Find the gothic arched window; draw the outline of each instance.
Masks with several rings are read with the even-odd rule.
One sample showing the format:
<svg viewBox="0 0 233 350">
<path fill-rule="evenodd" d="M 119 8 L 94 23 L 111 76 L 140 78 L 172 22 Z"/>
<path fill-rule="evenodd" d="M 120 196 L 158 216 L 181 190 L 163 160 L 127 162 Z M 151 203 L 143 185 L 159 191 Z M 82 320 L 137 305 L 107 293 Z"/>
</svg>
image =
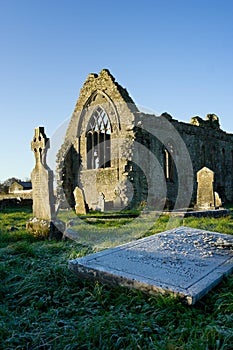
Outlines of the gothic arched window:
<svg viewBox="0 0 233 350">
<path fill-rule="evenodd" d="M 110 153 L 110 144 L 111 126 L 109 118 L 106 112 L 101 108 L 97 107 L 91 116 L 87 128 L 87 135 L 86 133 L 87 138 L 86 142 L 87 148 L 87 169 L 91 169 L 106 168 L 111 166 Z"/>
<path fill-rule="evenodd" d="M 223 183 L 225 183 L 226 171 L 226 159 L 225 150 L 226 149 L 222 148 L 222 156 L 221 154 L 222 158 L 222 177 Z"/>
<path fill-rule="evenodd" d="M 202 145 L 201 148 L 201 167 L 205 167 L 206 165 L 206 152 L 205 145 Z"/>
<path fill-rule="evenodd" d="M 173 145 L 169 142 L 164 150 L 164 167 L 165 179 L 168 181 L 172 181 L 174 178 L 174 150 Z"/>
</svg>

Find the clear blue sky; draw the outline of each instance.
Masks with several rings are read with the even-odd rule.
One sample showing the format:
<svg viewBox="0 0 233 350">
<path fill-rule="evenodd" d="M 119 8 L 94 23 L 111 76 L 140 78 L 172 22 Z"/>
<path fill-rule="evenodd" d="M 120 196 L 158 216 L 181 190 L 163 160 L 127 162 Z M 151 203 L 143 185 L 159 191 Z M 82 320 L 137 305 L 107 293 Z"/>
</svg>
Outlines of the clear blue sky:
<svg viewBox="0 0 233 350">
<path fill-rule="evenodd" d="M 208 112 L 219 115 L 222 128 L 233 133 L 233 0 L 184 0 L 120 0 L 114 1 L 97 0 L 0 0 L 0 104 L 1 126 L 0 149 L 0 182 L 14 176 L 22 179 L 29 177 L 34 164 L 34 157 L 30 149 L 30 144 L 34 131 L 34 127 L 45 125 L 47 136 L 51 137 L 61 123 L 71 115 L 83 83 L 90 72 L 98 72 L 103 68 L 108 68 L 120 84 L 127 88 L 131 96 L 137 104 L 160 113 L 167 111 L 176 119 L 188 122 L 192 116 L 198 115 L 204 118 Z"/>
</svg>

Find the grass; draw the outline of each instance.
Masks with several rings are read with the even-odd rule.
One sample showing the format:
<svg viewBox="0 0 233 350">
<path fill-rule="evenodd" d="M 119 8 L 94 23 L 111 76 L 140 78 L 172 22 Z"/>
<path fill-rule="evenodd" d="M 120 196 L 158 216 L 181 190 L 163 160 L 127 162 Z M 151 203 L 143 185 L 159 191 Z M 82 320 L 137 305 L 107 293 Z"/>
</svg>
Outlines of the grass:
<svg viewBox="0 0 233 350">
<path fill-rule="evenodd" d="M 97 214 L 95 218 L 93 215 L 87 216 L 83 219 L 78 218 L 72 211 L 60 213 L 60 219 L 68 223 L 68 226 L 76 233 L 72 237 L 83 245 L 87 245 L 96 251 L 122 244 L 160 232 L 180 226 L 189 226 L 195 228 L 206 229 L 213 231 L 231 234 L 233 231 L 233 220 L 231 215 L 219 219 L 211 218 L 199 218 L 189 217 L 185 218 L 179 217 L 172 217 L 168 215 L 159 216 L 159 213 L 145 213 L 144 215 L 137 218 L 127 218 L 123 217 L 117 218 L 112 218 L 113 216 L 111 212 L 111 219 L 109 219 L 103 215 L 101 218 Z"/>
<path fill-rule="evenodd" d="M 67 265 L 69 259 L 85 255 L 95 250 L 92 244 L 85 245 L 72 241 L 42 241 L 34 238 L 24 230 L 25 221 L 31 216 L 30 211 L 0 212 L 0 348 L 5 350 L 22 349 L 66 350 L 75 349 L 118 349 L 199 350 L 220 350 L 232 349 L 233 339 L 233 274 L 227 278 L 216 288 L 194 306 L 187 306 L 170 296 L 149 296 L 137 291 L 117 287 L 113 288 L 94 282 L 81 280 L 68 270 Z M 200 219 L 188 218 L 183 220 L 182 224 L 187 226 L 196 227 L 229 233 L 233 233 L 233 221 L 232 216 L 220 219 Z M 181 223 L 177 220 L 171 221 L 165 216 L 158 219 L 155 225 L 150 227 L 150 231 L 142 234 L 146 235 L 151 234 Z M 113 220 L 109 228 L 106 222 L 97 224 L 99 229 L 113 229 Z M 117 229 L 127 227 L 128 222 L 121 222 Z M 85 225 L 92 229 L 96 227 L 94 223 Z M 19 230 L 10 231 L 13 226 Z"/>
<path fill-rule="evenodd" d="M 96 251 L 111 247 L 138 239 L 154 233 L 163 231 L 180 225 L 183 219 L 175 218 L 170 218 L 167 216 L 163 216 L 159 217 L 159 214 L 154 212 L 146 213 L 136 218 L 128 218 L 122 217 L 118 218 L 114 218 L 111 212 L 111 219 L 106 218 L 108 217 L 98 215 L 93 218 L 92 214 L 84 219 L 79 218 L 71 211 L 66 212 L 62 212 L 59 218 L 68 223 L 68 225 L 74 232 L 73 238 L 83 245 L 87 245 Z"/>
</svg>

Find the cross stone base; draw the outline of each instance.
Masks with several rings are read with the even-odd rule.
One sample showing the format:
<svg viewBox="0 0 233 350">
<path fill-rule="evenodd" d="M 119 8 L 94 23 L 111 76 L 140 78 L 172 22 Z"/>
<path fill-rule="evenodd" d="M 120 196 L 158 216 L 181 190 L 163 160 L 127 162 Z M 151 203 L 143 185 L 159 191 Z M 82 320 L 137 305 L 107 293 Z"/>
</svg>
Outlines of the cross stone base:
<svg viewBox="0 0 233 350">
<path fill-rule="evenodd" d="M 65 230 L 65 223 L 60 220 L 52 220 L 54 221 L 35 218 L 32 218 L 27 221 L 26 225 L 26 229 L 30 232 L 36 237 L 45 239 L 56 240 L 61 240 L 63 237 L 63 233 Z"/>
</svg>

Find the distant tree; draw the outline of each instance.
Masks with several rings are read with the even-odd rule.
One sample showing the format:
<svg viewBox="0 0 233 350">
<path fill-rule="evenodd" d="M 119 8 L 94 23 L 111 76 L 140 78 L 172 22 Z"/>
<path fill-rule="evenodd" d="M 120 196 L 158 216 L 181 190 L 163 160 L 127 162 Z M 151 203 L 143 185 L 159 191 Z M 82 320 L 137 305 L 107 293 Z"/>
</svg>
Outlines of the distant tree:
<svg viewBox="0 0 233 350">
<path fill-rule="evenodd" d="M 1 181 L 0 184 L 0 194 L 4 194 L 5 192 L 5 187 L 3 183 Z"/>
<path fill-rule="evenodd" d="M 21 181 L 30 182 L 31 180 L 31 178 L 30 177 L 26 177 Z"/>
<path fill-rule="evenodd" d="M 0 183 L 0 193 L 3 193 L 4 194 L 9 192 L 9 188 L 12 184 L 13 183 L 17 181 L 21 181 L 20 179 L 13 177 L 11 178 L 10 178 L 6 180 L 5 181 Z"/>
</svg>

